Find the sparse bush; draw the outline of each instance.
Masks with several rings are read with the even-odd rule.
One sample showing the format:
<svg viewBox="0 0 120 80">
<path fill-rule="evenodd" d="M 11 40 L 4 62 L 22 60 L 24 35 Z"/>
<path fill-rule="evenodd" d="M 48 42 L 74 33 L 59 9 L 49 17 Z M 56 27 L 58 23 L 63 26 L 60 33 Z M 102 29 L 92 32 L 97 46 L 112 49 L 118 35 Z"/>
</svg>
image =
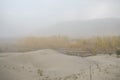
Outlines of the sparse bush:
<svg viewBox="0 0 120 80">
<path fill-rule="evenodd" d="M 38 68 L 37 72 L 39 76 L 43 76 L 43 71 L 39 69 Z"/>
<path fill-rule="evenodd" d="M 110 51 L 109 55 L 111 56 L 112 54 Z"/>
<path fill-rule="evenodd" d="M 119 57 L 120 55 L 120 49 L 116 50 L 117 57 Z"/>
</svg>

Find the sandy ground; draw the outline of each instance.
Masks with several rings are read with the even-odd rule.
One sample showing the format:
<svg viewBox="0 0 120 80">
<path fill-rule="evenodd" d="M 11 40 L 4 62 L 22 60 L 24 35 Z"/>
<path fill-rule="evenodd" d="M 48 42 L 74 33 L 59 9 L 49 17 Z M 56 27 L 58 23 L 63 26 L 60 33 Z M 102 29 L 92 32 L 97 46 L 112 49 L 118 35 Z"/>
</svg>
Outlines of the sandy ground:
<svg viewBox="0 0 120 80">
<path fill-rule="evenodd" d="M 88 57 L 84 57 L 71 56 L 65 55 L 53 50 L 46 49 L 44 50 L 36 51 L 32 52 L 22 53 L 1 53 L 0 56 L 0 80 L 120 80 L 120 58 L 116 58 L 115 56 L 104 55 L 100 55 Z"/>
</svg>

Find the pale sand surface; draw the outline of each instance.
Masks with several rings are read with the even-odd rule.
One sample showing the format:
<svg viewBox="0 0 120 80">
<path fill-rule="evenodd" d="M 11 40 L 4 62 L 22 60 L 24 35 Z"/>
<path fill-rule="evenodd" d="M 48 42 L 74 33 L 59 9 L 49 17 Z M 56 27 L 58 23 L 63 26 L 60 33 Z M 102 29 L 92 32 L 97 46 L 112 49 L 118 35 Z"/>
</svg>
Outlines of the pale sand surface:
<svg viewBox="0 0 120 80">
<path fill-rule="evenodd" d="M 115 56 L 104 55 L 100 55 L 87 57 L 81 57 L 65 55 L 53 50 L 48 49 L 44 49 L 44 50 L 35 51 L 31 52 L 21 53 L 1 53 L 0 56 L 0 80 L 120 80 L 120 58 L 116 58 Z"/>
</svg>

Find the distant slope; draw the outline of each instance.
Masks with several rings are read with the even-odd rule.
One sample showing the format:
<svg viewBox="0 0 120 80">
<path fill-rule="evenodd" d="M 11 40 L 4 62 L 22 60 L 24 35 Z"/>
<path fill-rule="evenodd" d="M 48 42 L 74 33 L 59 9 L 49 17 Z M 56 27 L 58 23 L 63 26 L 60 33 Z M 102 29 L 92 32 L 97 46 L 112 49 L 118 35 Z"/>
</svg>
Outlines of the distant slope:
<svg viewBox="0 0 120 80">
<path fill-rule="evenodd" d="M 118 18 L 119 19 L 115 18 L 111 18 L 107 19 L 97 19 L 93 20 L 81 21 L 73 21 L 58 23 L 55 25 L 53 27 L 51 31 L 54 30 L 55 33 L 65 34 L 69 35 L 78 36 L 86 36 L 97 35 L 101 35 L 105 34 L 103 35 L 112 34 L 119 34 L 120 36 L 120 19 Z"/>
</svg>

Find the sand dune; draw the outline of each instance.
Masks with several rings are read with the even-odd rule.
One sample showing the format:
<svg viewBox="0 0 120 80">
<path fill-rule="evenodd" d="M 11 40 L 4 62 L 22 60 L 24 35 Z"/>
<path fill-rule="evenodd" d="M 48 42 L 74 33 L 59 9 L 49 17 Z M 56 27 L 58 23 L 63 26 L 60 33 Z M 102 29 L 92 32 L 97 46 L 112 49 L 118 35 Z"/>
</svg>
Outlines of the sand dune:
<svg viewBox="0 0 120 80">
<path fill-rule="evenodd" d="M 71 56 L 65 55 L 53 50 L 46 49 L 44 50 L 36 51 L 32 52 L 20 53 L 8 53 L 0 54 L 0 80 L 120 80 L 120 59 L 115 57 L 116 56 L 102 55 L 87 57 L 82 58 L 84 57 Z"/>
</svg>

